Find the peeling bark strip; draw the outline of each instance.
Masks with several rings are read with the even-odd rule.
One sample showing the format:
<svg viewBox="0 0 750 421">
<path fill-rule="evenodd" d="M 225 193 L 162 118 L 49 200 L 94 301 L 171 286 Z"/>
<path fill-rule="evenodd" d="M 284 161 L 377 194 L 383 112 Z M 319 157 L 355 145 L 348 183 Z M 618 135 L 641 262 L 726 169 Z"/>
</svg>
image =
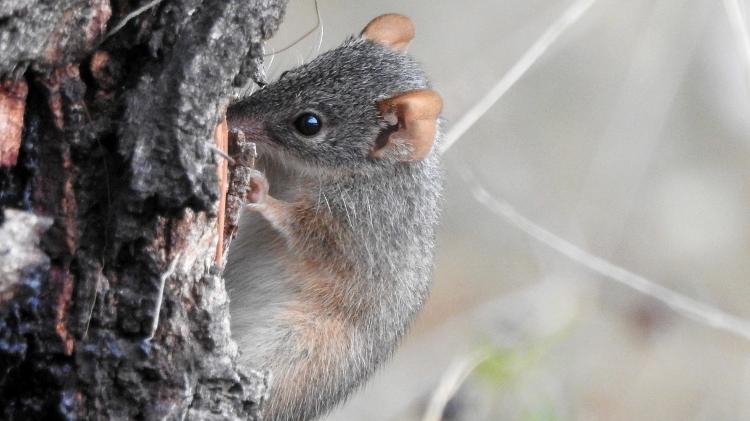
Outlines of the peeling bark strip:
<svg viewBox="0 0 750 421">
<path fill-rule="evenodd" d="M 16 164 L 18 153 L 21 143 L 21 138 L 23 126 L 23 120 L 25 105 L 25 101 L 28 89 L 27 84 L 23 81 L 19 81 L 15 82 L 6 80 L 0 83 L 0 167 L 10 167 Z"/>
<path fill-rule="evenodd" d="M 11 2 L 0 0 L 0 81 L 0 174 L 0 265 L 0 419 L 123 419 L 257 420 L 266 387 L 264 376 L 236 365 L 237 349 L 230 336 L 227 294 L 216 264 L 217 236 L 219 185 L 217 158 L 210 148 L 218 122 L 234 90 L 259 73 L 262 40 L 274 33 L 283 13 L 286 0 L 164 0 L 126 23 L 117 33 L 103 41 L 103 34 L 148 0 L 72 0 Z M 25 231 L 18 226 L 23 220 L 33 225 Z"/>
<path fill-rule="evenodd" d="M 241 214 L 242 208 L 246 202 L 246 196 L 249 189 L 251 177 L 251 173 L 255 166 L 255 158 L 257 154 L 255 146 L 252 142 L 248 142 L 240 132 L 237 135 L 233 136 L 229 142 L 228 147 L 229 154 L 234 161 L 230 166 L 231 170 L 228 175 L 229 182 L 227 188 L 225 208 L 225 216 L 223 234 L 220 238 L 223 239 L 222 249 L 226 251 L 238 232 L 239 226 L 239 219 Z"/>
<path fill-rule="evenodd" d="M 219 180 L 219 202 L 217 228 L 218 236 L 215 258 L 215 263 L 219 268 L 223 267 L 226 209 L 226 203 L 229 177 L 228 170 L 228 162 L 225 158 L 217 167 L 217 172 Z M 228 125 L 225 117 L 216 128 L 215 137 L 216 147 L 228 158 Z"/>
</svg>

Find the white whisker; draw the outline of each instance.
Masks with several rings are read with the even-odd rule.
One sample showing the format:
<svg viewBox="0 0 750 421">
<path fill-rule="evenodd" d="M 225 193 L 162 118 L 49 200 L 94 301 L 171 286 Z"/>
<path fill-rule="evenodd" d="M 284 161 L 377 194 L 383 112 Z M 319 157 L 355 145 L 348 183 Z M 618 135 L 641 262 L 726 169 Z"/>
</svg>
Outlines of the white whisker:
<svg viewBox="0 0 750 421">
<path fill-rule="evenodd" d="M 364 197 L 368 212 L 369 222 L 370 227 L 373 233 L 375 233 L 372 211 L 370 202 L 368 194 L 363 196 Z"/>
<path fill-rule="evenodd" d="M 323 39 L 324 33 L 324 25 L 323 21 L 321 17 L 319 17 L 319 24 L 320 28 L 318 42 L 316 47 L 313 51 L 313 53 L 312 57 L 308 58 L 308 60 L 312 59 L 320 53 L 322 46 Z"/>
<path fill-rule="evenodd" d="M 357 213 L 356 208 L 355 201 L 349 201 L 350 205 L 351 203 L 351 208 L 354 220 L 358 219 L 357 218 Z M 343 192 L 339 189 L 341 193 L 342 198 L 345 202 L 346 203 L 349 197 L 344 190 Z"/>
<path fill-rule="evenodd" d="M 349 207 L 345 197 L 345 195 L 341 190 L 340 186 L 336 185 L 339 191 L 339 195 L 341 200 L 342 201 L 346 216 L 351 229 L 354 231 L 354 227 L 349 211 Z"/>
<path fill-rule="evenodd" d="M 248 92 L 247 96 L 250 96 L 255 92 L 257 85 L 256 83 L 253 83 L 251 86 L 249 93 Z"/>
<path fill-rule="evenodd" d="M 332 213 L 332 208 L 331 210 L 330 204 L 326 195 L 325 192 L 324 193 L 321 189 L 322 196 L 323 194 L 323 200 L 324 198 L 327 207 L 330 213 Z"/>
<path fill-rule="evenodd" d="M 321 202 L 322 185 L 322 181 L 320 180 L 319 179 L 318 190 L 318 194 L 316 206 L 315 210 L 315 214 L 317 217 L 319 210 L 319 209 Z"/>
<path fill-rule="evenodd" d="M 271 57 L 266 67 L 262 66 L 264 79 L 266 75 L 270 74 L 272 67 L 273 64 L 275 60 L 276 55 L 275 51 L 272 46 L 271 49 L 271 53 L 270 57 Z"/>
</svg>

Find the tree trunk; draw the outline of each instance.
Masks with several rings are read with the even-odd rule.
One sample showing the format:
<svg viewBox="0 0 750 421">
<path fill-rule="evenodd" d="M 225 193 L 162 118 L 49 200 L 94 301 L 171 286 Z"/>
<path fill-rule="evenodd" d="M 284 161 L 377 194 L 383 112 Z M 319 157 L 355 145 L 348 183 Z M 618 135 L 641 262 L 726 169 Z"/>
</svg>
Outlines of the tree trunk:
<svg viewBox="0 0 750 421">
<path fill-rule="evenodd" d="M 230 338 L 227 297 L 215 258 L 218 236 L 219 196 L 216 154 L 210 149 L 216 127 L 233 92 L 259 74 L 261 43 L 277 28 L 286 0 L 0 0 L 0 206 L 0 411 L 2 419 L 257 419 L 265 389 L 265 377 L 236 365 L 237 348 Z"/>
</svg>

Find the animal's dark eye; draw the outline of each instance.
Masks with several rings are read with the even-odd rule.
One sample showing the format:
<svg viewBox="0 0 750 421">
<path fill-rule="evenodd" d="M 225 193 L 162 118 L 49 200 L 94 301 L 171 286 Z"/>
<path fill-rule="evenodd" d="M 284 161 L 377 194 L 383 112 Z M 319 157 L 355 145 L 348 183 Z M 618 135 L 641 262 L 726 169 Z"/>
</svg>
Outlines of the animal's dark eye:
<svg viewBox="0 0 750 421">
<path fill-rule="evenodd" d="M 320 118 L 316 115 L 312 113 L 303 113 L 294 121 L 294 125 L 298 132 L 306 136 L 312 136 L 316 134 L 321 130 L 322 126 L 322 122 Z"/>
</svg>

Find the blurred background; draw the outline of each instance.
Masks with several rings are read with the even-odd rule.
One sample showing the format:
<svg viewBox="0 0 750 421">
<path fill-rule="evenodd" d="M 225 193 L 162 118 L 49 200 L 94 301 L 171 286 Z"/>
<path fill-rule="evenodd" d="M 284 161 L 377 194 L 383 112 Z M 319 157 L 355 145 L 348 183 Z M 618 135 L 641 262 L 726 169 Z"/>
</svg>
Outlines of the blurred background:
<svg viewBox="0 0 750 421">
<path fill-rule="evenodd" d="M 432 297 L 396 356 L 364 388 L 326 420 L 750 420 L 750 339 L 684 316 L 655 298 L 639 293 L 564 256 L 481 204 L 472 193 L 479 185 L 499 201 L 511 204 L 519 213 L 580 248 L 719 311 L 750 320 L 750 94 L 747 41 L 740 30 L 748 23 L 745 0 L 598 0 L 548 48 L 535 64 L 444 154 L 447 184 Z M 445 103 L 444 114 L 448 130 L 489 91 L 576 0 L 428 1 L 369 1 L 318 0 L 321 27 L 288 50 L 273 55 L 266 63 L 269 80 L 341 42 L 379 14 L 393 11 L 411 16 L 418 31 L 409 50 L 426 68 Z M 291 0 L 279 35 L 268 44 L 267 53 L 287 47 L 317 24 L 313 0 Z"/>
</svg>

